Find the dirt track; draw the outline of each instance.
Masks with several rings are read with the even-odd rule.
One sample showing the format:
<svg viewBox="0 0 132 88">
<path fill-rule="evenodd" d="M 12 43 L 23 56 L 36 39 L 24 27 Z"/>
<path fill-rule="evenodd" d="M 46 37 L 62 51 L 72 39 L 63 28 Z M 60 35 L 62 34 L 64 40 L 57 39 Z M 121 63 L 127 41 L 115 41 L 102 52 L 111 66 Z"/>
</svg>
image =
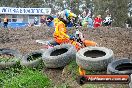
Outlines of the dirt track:
<svg viewBox="0 0 132 88">
<path fill-rule="evenodd" d="M 115 55 L 115 58 L 124 58 L 122 57 L 132 58 L 132 29 L 128 29 L 116 28 L 109 29 L 104 27 L 95 30 L 91 30 L 84 28 L 85 29 L 80 29 L 84 34 L 85 38 L 96 42 L 100 45 L 98 46 L 106 47 L 112 49 Z M 52 34 L 54 30 L 52 27 L 52 29 L 43 27 L 34 27 L 25 29 L 17 30 L 0 30 L 0 48 L 6 48 L 17 49 L 23 54 L 25 54 L 31 51 L 38 50 L 42 48 L 42 45 L 35 42 L 35 40 L 39 39 L 43 39 L 47 40 L 52 38 Z M 52 71 L 46 71 L 48 72 L 46 73 L 51 75 L 51 79 L 53 77 L 52 74 L 53 74 Z M 73 29 L 69 29 L 69 31 L 70 33 L 74 31 Z M 60 79 L 59 75 L 57 75 L 55 76 L 59 78 L 58 79 Z M 60 75 L 61 72 L 62 71 L 58 71 Z M 53 73 L 57 73 L 56 71 Z M 55 82 L 56 80 L 56 79 L 54 80 Z"/>
<path fill-rule="evenodd" d="M 39 39 L 43 39 L 47 40 L 52 38 L 52 34 L 54 30 L 53 28 L 49 30 L 48 29 L 50 28 L 38 27 L 34 27 L 32 28 L 28 28 L 24 30 L 0 30 L 0 48 L 11 48 L 20 50 L 23 54 L 27 53 L 27 52 L 39 49 L 43 48 L 42 47 L 42 45 L 35 42 L 35 40 Z M 104 28 L 96 29 L 97 30 L 79 29 L 84 31 L 81 32 L 83 32 L 86 39 L 92 40 L 98 43 L 99 45 L 100 46 L 109 48 L 113 50 L 116 57 L 128 57 L 132 55 L 132 30 L 117 28 L 109 29 L 102 27 Z M 71 32 L 73 32 L 72 28 L 70 31 Z"/>
</svg>

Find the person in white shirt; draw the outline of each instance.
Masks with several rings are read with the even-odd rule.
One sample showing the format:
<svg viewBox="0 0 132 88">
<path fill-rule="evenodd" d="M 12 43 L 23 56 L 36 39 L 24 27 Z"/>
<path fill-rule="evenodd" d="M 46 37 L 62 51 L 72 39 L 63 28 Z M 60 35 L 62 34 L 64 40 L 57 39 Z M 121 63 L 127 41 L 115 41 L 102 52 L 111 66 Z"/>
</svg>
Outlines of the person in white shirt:
<svg viewBox="0 0 132 88">
<path fill-rule="evenodd" d="M 103 22 L 105 26 L 111 26 L 112 20 L 110 15 L 108 14 L 104 20 Z"/>
</svg>

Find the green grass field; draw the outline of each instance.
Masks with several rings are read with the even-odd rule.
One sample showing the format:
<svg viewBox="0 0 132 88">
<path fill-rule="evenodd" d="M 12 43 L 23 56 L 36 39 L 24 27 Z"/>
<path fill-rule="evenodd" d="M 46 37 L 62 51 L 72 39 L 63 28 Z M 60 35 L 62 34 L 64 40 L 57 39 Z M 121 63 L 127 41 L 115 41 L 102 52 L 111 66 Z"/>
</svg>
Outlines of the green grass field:
<svg viewBox="0 0 132 88">
<path fill-rule="evenodd" d="M 50 88 L 52 84 L 51 80 L 44 74 L 40 71 L 36 69 L 31 69 L 22 67 L 20 68 L 11 68 L 4 70 L 0 71 L 0 88 Z"/>
</svg>

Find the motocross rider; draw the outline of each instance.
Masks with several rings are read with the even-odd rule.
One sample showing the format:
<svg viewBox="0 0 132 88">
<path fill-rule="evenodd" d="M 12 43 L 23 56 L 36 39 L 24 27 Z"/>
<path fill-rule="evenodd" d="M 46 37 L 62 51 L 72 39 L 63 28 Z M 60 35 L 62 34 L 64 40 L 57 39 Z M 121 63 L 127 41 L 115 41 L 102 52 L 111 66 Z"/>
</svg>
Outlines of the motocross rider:
<svg viewBox="0 0 132 88">
<path fill-rule="evenodd" d="M 73 44 L 76 48 L 77 50 L 80 49 L 80 44 L 75 41 L 70 39 L 71 38 L 67 35 L 67 31 L 65 23 L 60 20 L 61 19 L 55 18 L 54 19 L 55 30 L 53 36 L 55 41 L 60 44 L 65 43 L 69 43 Z"/>
</svg>

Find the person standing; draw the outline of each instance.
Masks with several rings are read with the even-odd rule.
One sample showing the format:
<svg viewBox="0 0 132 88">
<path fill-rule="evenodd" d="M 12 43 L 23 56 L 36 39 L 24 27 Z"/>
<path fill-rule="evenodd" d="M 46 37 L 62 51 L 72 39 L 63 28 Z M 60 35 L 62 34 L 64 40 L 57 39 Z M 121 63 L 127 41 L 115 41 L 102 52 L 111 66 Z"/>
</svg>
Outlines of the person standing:
<svg viewBox="0 0 132 88">
<path fill-rule="evenodd" d="M 87 15 L 86 11 L 84 10 L 82 14 L 82 16 L 84 19 Z"/>
<path fill-rule="evenodd" d="M 38 18 L 36 16 L 34 19 L 34 25 L 38 25 Z"/>
<path fill-rule="evenodd" d="M 102 26 L 103 19 L 102 21 L 101 15 L 98 15 L 94 20 L 94 28 L 96 28 Z"/>
<path fill-rule="evenodd" d="M 103 22 L 105 26 L 111 26 L 112 20 L 110 14 L 108 14 L 104 20 Z"/>
<path fill-rule="evenodd" d="M 4 28 L 7 28 L 8 24 L 8 18 L 9 17 L 5 16 L 4 21 Z"/>
<path fill-rule="evenodd" d="M 54 21 L 53 23 L 54 18 L 53 17 L 49 15 L 46 19 L 46 25 L 49 27 L 54 27 Z"/>
<path fill-rule="evenodd" d="M 42 23 L 40 24 L 46 24 L 46 16 L 42 15 L 44 16 L 41 16 L 40 22 Z"/>
<path fill-rule="evenodd" d="M 88 17 L 85 17 L 85 21 L 87 22 L 87 27 L 91 29 L 93 29 L 93 21 L 91 17 L 90 16 L 86 16 Z"/>
<path fill-rule="evenodd" d="M 88 19 L 88 28 L 93 29 L 93 20 L 90 16 Z"/>
<path fill-rule="evenodd" d="M 131 24 L 132 26 L 132 20 L 131 22 L 130 18 L 127 18 L 125 22 L 126 26 L 127 29 L 132 27 Z"/>
</svg>

